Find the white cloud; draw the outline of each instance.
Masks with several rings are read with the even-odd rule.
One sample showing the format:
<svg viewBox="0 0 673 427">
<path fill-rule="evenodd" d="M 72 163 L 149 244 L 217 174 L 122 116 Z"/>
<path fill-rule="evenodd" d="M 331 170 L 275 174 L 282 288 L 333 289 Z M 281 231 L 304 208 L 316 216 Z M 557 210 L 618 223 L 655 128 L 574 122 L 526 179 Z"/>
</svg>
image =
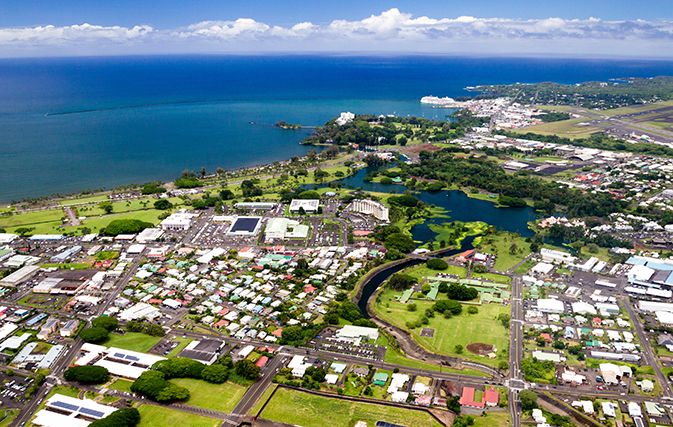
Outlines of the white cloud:
<svg viewBox="0 0 673 427">
<path fill-rule="evenodd" d="M 59 44 L 76 41 L 99 40 L 122 41 L 142 38 L 155 31 L 152 27 L 144 25 L 131 28 L 119 27 L 120 26 L 107 27 L 92 25 L 86 24 L 61 27 L 50 26 L 52 25 L 27 28 L 8 28 L 0 29 L 0 45 L 5 44 Z"/>
<path fill-rule="evenodd" d="M 673 37 L 673 23 L 665 21 L 604 21 L 596 18 L 569 20 L 551 17 L 546 19 L 520 20 L 466 16 L 451 18 L 416 17 L 393 8 L 380 14 L 354 21 L 338 20 L 322 25 L 304 22 L 289 26 L 275 26 L 243 17 L 234 21 L 205 21 L 181 28 L 160 30 L 144 25 L 131 28 L 98 26 L 86 24 L 61 27 L 48 26 L 27 28 L 0 28 L 0 46 L 13 47 L 33 47 L 58 46 L 67 50 L 67 46 L 88 47 L 104 54 L 108 45 L 124 45 L 131 51 L 145 52 L 194 51 L 223 52 L 241 50 L 253 51 L 292 50 L 332 51 L 387 50 L 445 53 L 602 53 L 671 56 L 673 52 L 669 47 Z"/>
</svg>

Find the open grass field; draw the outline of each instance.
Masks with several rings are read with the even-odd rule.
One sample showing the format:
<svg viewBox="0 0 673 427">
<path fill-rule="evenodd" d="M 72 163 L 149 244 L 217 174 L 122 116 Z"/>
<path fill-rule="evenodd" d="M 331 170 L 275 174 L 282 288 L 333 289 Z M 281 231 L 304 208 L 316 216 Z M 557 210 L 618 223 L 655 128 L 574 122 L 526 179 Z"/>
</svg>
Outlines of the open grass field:
<svg viewBox="0 0 673 427">
<path fill-rule="evenodd" d="M 366 421 L 369 426 L 380 420 L 408 426 L 421 427 L 428 427 L 441 426 L 438 422 L 429 415 L 419 411 L 339 400 L 322 397 L 291 390 L 279 389 L 260 416 L 262 418 L 298 425 L 316 427 L 350 427 L 360 420 Z"/>
<path fill-rule="evenodd" d="M 115 347 L 133 351 L 137 351 L 143 353 L 149 350 L 160 341 L 160 337 L 155 337 L 141 333 L 135 332 L 128 332 L 124 335 L 110 334 L 108 341 L 104 344 L 109 347 Z"/>
<path fill-rule="evenodd" d="M 385 354 L 384 361 L 388 363 L 415 368 L 445 372 L 450 372 L 468 375 L 489 377 L 489 375 L 477 370 L 471 369 L 466 369 L 462 370 L 442 367 L 418 360 L 408 358 L 404 355 L 393 348 L 389 346 L 389 342 L 385 336 L 381 335 L 375 344 L 389 347 Z"/>
<path fill-rule="evenodd" d="M 98 195 L 94 196 L 80 198 L 63 200 L 57 202 L 63 206 L 67 205 L 82 204 L 98 202 L 104 201 L 108 201 L 109 199 L 107 195 Z"/>
<path fill-rule="evenodd" d="M 202 427 L 216 427 L 221 425 L 221 420 L 214 419 L 195 415 L 180 411 L 171 409 L 164 407 L 145 404 L 138 408 L 141 416 L 140 422 L 137 427 Z"/>
<path fill-rule="evenodd" d="M 523 238 L 514 236 L 513 233 L 503 232 L 498 233 L 500 234 L 490 235 L 482 239 L 481 243 L 483 252 L 495 254 L 496 258 L 494 269 L 500 271 L 506 271 L 523 261 L 530 253 L 530 246 Z M 509 252 L 513 244 L 517 245 L 517 251 L 513 254 Z"/>
<path fill-rule="evenodd" d="M 511 278 L 508 276 L 492 273 L 477 273 L 473 272 L 471 277 L 476 279 L 480 279 L 489 280 L 498 283 L 511 283 Z"/>
<path fill-rule="evenodd" d="M 58 227 L 62 224 L 62 219 L 65 213 L 60 209 L 53 209 L 44 211 L 21 213 L 8 216 L 0 216 L 0 228 L 4 228 L 9 233 L 13 233 L 18 228 L 22 227 L 35 228 L 32 234 L 55 234 Z"/>
<path fill-rule="evenodd" d="M 419 284 L 425 277 L 433 277 L 439 273 L 452 274 L 457 275 L 461 277 L 465 277 L 466 273 L 465 268 L 450 265 L 446 270 L 434 270 L 427 267 L 426 268 L 426 264 L 420 264 L 420 265 L 408 268 L 402 271 L 403 274 L 407 274 L 417 279 Z"/>
<path fill-rule="evenodd" d="M 583 138 L 589 137 L 591 134 L 601 130 L 601 129 L 594 127 L 577 125 L 586 122 L 591 119 L 585 118 L 578 119 L 572 119 L 549 123 L 517 129 L 511 130 L 516 133 L 523 134 L 531 132 L 533 133 L 547 135 L 557 135 L 572 139 Z"/>
<path fill-rule="evenodd" d="M 187 388 L 190 392 L 190 398 L 186 403 L 193 406 L 224 412 L 231 412 L 239 401 L 245 392 L 246 388 L 230 382 L 219 384 L 212 384 L 205 381 L 187 378 L 171 379 L 174 384 Z"/>
<path fill-rule="evenodd" d="M 467 345 L 473 343 L 481 343 L 494 345 L 498 351 L 507 347 L 508 343 L 509 330 L 505 329 L 497 318 L 501 314 L 509 314 L 509 307 L 498 304 L 485 304 L 478 307 L 479 312 L 475 314 L 468 314 L 465 309 L 462 314 L 445 319 L 441 314 L 429 319 L 429 324 L 422 327 L 435 330 L 433 337 L 420 337 L 420 328 L 410 329 L 415 340 L 434 352 L 473 360 L 496 367 L 499 361 L 478 356 L 466 350 Z M 410 330 L 406 327 L 406 322 L 414 322 L 421 318 L 426 309 L 433 305 L 432 301 L 415 300 L 417 312 L 411 312 L 406 309 L 408 305 L 397 302 L 393 295 L 401 295 L 401 292 L 385 291 L 381 293 L 381 302 L 372 305 L 378 316 L 404 329 Z M 462 345 L 465 349 L 461 355 L 455 351 L 455 345 Z"/>
<path fill-rule="evenodd" d="M 486 411 L 487 416 L 474 416 L 474 427 L 504 427 L 509 425 L 510 418 L 509 413 L 506 408 L 496 412 L 492 411 Z"/>
<path fill-rule="evenodd" d="M 130 386 L 134 383 L 131 381 L 120 379 L 119 379 L 115 381 L 109 386 L 110 389 L 119 390 L 117 391 L 131 392 Z"/>
</svg>

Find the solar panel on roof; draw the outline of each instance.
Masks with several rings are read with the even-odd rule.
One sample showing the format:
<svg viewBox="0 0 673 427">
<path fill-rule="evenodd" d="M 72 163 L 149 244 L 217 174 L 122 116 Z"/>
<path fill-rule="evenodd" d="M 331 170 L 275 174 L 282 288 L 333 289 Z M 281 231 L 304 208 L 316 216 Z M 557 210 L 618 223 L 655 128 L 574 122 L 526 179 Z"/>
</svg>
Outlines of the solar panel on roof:
<svg viewBox="0 0 673 427">
<path fill-rule="evenodd" d="M 137 357 L 132 355 L 128 355 L 125 358 L 128 360 L 137 361 L 141 360 Z"/>
<path fill-rule="evenodd" d="M 73 411 L 78 411 L 80 407 L 75 405 L 70 404 L 65 402 L 57 401 L 53 402 L 51 402 L 51 405 L 54 406 L 66 409 Z"/>
<path fill-rule="evenodd" d="M 120 353 L 116 353 L 112 356 L 115 357 L 120 358 L 124 358 L 125 355 Z"/>
<path fill-rule="evenodd" d="M 102 418 L 105 416 L 104 412 L 94 410 L 82 407 L 80 410 L 81 413 L 95 417 Z"/>
</svg>

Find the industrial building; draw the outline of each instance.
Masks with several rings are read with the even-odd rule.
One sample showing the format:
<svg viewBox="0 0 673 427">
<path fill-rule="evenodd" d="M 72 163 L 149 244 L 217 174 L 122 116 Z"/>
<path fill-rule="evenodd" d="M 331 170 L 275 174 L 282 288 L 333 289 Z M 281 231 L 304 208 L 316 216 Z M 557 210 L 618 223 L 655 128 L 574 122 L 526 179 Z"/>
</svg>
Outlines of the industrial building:
<svg viewBox="0 0 673 427">
<path fill-rule="evenodd" d="M 158 228 L 147 228 L 137 235 L 136 242 L 141 243 L 153 242 L 160 238 L 164 233 L 164 231 Z"/>
<path fill-rule="evenodd" d="M 21 283 L 30 279 L 39 272 L 40 268 L 39 266 L 28 265 L 23 267 L 4 278 L 0 281 L 0 285 L 5 286 L 15 286 Z"/>
<path fill-rule="evenodd" d="M 183 357 L 192 359 L 211 366 L 218 358 L 220 353 L 226 342 L 215 340 L 204 340 L 198 341 L 193 341 L 180 353 L 179 357 Z"/>
</svg>

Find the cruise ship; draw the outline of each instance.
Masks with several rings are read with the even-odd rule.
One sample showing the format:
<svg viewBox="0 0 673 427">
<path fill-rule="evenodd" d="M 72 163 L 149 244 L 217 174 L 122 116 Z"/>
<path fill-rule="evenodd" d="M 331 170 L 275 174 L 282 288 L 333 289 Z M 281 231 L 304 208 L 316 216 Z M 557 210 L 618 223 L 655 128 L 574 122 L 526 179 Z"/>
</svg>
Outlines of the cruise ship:
<svg viewBox="0 0 673 427">
<path fill-rule="evenodd" d="M 441 98 L 434 96 L 425 96 L 421 98 L 420 102 L 425 104 L 442 105 L 450 105 L 455 104 L 455 100 L 452 98 L 447 97 Z"/>
</svg>

